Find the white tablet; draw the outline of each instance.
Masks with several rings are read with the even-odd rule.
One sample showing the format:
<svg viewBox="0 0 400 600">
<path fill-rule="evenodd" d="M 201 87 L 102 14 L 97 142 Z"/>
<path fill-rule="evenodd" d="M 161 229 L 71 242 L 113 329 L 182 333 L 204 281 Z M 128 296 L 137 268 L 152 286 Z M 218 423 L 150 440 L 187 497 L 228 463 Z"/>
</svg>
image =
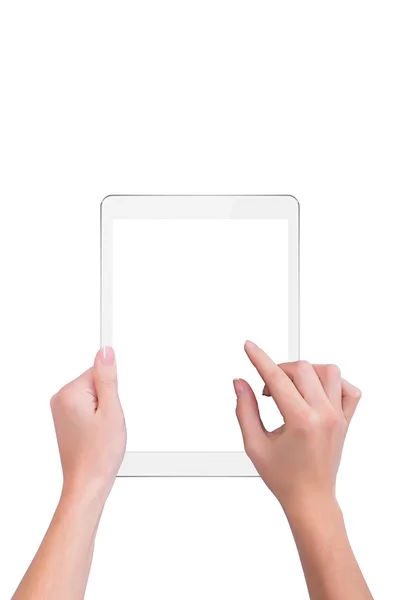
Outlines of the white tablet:
<svg viewBox="0 0 400 600">
<path fill-rule="evenodd" d="M 243 350 L 244 340 L 249 339 L 266 349 L 273 359 L 279 362 L 298 359 L 299 337 L 298 202 L 291 196 L 107 196 L 101 204 L 101 345 L 113 345 L 116 353 L 119 379 L 119 392 L 125 415 L 128 433 L 127 450 L 119 476 L 257 476 L 256 471 L 243 451 L 243 444 L 235 413 L 236 401 L 232 381 L 235 377 L 245 378 L 261 395 L 262 383 Z"/>
</svg>

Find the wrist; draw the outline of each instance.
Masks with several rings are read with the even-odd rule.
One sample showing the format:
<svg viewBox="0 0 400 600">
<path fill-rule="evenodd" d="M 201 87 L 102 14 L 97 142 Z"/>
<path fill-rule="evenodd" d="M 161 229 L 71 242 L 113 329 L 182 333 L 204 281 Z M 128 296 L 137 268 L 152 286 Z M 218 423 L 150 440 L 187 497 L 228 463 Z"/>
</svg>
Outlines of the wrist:
<svg viewBox="0 0 400 600">
<path fill-rule="evenodd" d="M 109 493 L 106 489 L 101 486 L 97 486 L 92 483 L 84 485 L 79 485 L 68 482 L 69 483 L 64 482 L 60 499 L 60 504 L 63 508 L 67 506 L 77 513 L 88 513 L 100 516 L 102 512 Z"/>
<path fill-rule="evenodd" d="M 79 493 L 75 490 L 63 487 L 62 491 L 52 522 L 52 527 L 55 532 L 61 529 L 63 537 L 69 545 L 73 544 L 75 548 L 79 549 L 79 553 L 92 551 L 103 509 L 104 503 L 95 498 L 83 493 Z"/>
<path fill-rule="evenodd" d="M 342 548 L 347 545 L 348 541 L 343 516 L 340 507 L 335 498 L 328 498 L 319 496 L 315 496 L 306 500 L 299 500 L 296 506 L 293 505 L 285 510 L 286 515 L 295 541 L 300 554 L 309 553 L 316 553 L 322 561 L 329 557 L 329 561 L 333 560 L 332 552 L 337 552 L 338 548 Z"/>
<path fill-rule="evenodd" d="M 314 493 L 303 496 L 300 495 L 296 497 L 289 503 L 282 505 L 284 511 L 291 527 L 296 528 L 303 527 L 319 529 L 328 526 L 332 523 L 339 524 L 343 522 L 343 515 L 335 496 L 332 494 Z"/>
<path fill-rule="evenodd" d="M 62 523 L 66 531 L 72 532 L 80 531 L 79 535 L 84 539 L 94 540 L 96 535 L 99 523 L 101 518 L 104 505 L 98 502 L 89 501 L 85 498 L 72 495 L 63 491 L 60 498 L 55 514 L 55 518 Z"/>
</svg>

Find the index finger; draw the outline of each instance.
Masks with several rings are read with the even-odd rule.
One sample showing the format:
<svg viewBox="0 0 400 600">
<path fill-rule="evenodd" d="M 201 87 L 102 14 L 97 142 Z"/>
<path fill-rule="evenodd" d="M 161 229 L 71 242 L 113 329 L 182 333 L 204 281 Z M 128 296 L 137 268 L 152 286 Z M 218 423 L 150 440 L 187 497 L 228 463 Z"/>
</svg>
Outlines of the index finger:
<svg viewBox="0 0 400 600">
<path fill-rule="evenodd" d="M 309 406 L 299 392 L 289 377 L 285 374 L 264 351 L 251 341 L 246 341 L 245 346 L 245 350 L 250 360 L 255 367 L 265 383 L 268 387 L 275 402 L 279 410 L 286 421 L 301 411 L 308 410 Z"/>
</svg>

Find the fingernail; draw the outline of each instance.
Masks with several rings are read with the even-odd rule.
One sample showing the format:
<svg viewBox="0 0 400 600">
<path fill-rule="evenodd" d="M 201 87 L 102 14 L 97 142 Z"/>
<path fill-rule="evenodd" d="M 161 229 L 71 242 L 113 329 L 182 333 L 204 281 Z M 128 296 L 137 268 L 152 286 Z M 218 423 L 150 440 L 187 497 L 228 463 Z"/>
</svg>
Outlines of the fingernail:
<svg viewBox="0 0 400 600">
<path fill-rule="evenodd" d="M 113 364 L 115 360 L 115 354 L 113 348 L 109 346 L 104 346 L 101 351 L 100 354 L 101 362 L 105 365 L 109 366 Z"/>
<path fill-rule="evenodd" d="M 238 397 L 244 392 L 244 388 L 243 383 L 240 378 L 235 378 L 233 381 L 233 383 L 236 395 Z"/>
<path fill-rule="evenodd" d="M 247 348 L 254 349 L 259 347 L 253 342 L 249 340 L 246 340 L 245 345 Z"/>
</svg>

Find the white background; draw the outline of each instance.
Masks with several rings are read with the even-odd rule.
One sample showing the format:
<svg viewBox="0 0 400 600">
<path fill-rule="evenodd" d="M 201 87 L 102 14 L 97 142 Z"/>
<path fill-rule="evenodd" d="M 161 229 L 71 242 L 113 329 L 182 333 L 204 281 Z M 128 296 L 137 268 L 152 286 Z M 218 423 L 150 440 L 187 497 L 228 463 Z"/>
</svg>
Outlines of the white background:
<svg viewBox="0 0 400 600">
<path fill-rule="evenodd" d="M 396 2 L 246 1 L 51 2 L 3 1 L 0 8 L 1 106 L 0 114 L 1 398 L 0 441 L 1 474 L 0 551 L 0 597 L 10 597 L 38 545 L 50 519 L 60 491 L 60 471 L 49 409 L 50 394 L 90 365 L 99 341 L 99 202 L 109 193 L 291 193 L 301 202 L 301 350 L 303 358 L 340 363 L 344 375 L 361 387 L 365 394 L 348 436 L 338 488 L 353 547 L 376 598 L 398 598 L 399 482 L 399 421 L 398 358 L 400 288 L 398 284 L 399 120 L 398 58 L 400 51 Z M 126 480 L 118 480 L 102 518 L 87 599 L 220 598 L 279 599 L 307 597 L 291 536 L 281 511 L 260 480 Z M 244 277 L 239 276 L 233 285 L 248 286 Z"/>
<path fill-rule="evenodd" d="M 244 352 L 243 343 L 247 338 L 254 339 L 261 345 L 269 344 L 272 355 L 282 362 L 288 360 L 288 221 L 283 219 L 118 219 L 113 222 L 112 257 L 113 298 L 112 302 L 113 344 L 118 358 L 119 390 L 128 430 L 127 451 L 242 451 L 243 444 L 234 409 L 236 404 L 232 383 L 234 377 L 244 377 L 255 389 L 260 388 L 258 375 Z M 257 288 L 257 294 L 248 294 L 247 289 L 233 284 L 237 276 L 244 277 L 248 286 Z M 207 379 L 207 394 L 203 388 Z"/>
</svg>

